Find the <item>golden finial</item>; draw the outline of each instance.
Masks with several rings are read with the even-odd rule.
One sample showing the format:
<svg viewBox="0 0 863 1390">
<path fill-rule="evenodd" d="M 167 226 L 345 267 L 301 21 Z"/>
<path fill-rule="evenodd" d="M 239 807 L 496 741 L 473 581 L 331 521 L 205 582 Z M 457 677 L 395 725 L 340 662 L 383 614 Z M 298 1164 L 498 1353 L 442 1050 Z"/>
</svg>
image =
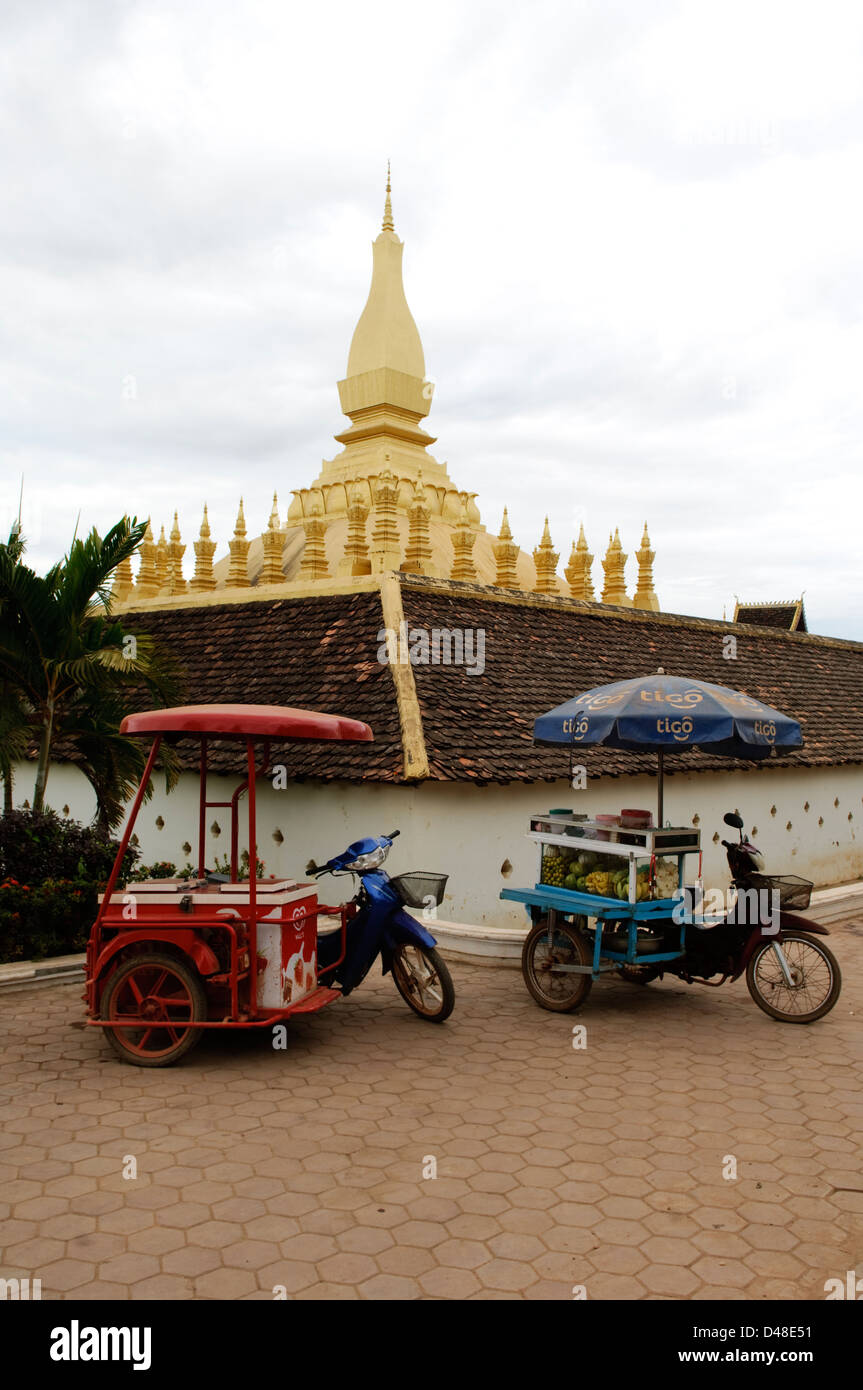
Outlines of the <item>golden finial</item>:
<svg viewBox="0 0 863 1390">
<path fill-rule="evenodd" d="M 559 555 L 554 549 L 550 534 L 548 517 L 546 517 L 540 544 L 533 552 L 533 556 L 536 568 L 536 577 L 535 592 L 550 594 L 556 594 L 558 590 L 556 571 Z"/>
<path fill-rule="evenodd" d="M 248 562 L 249 542 L 246 535 L 246 527 L 242 497 L 241 496 L 233 537 L 229 542 L 230 559 L 228 575 L 226 583 L 228 587 L 249 587 Z"/>
<path fill-rule="evenodd" d="M 565 571 L 565 575 L 570 588 L 570 593 L 573 598 L 589 601 L 595 601 L 595 594 L 592 581 L 592 565 L 594 557 L 589 551 L 584 531 L 583 523 L 581 523 L 577 542 L 573 545 L 569 563 Z"/>
<path fill-rule="evenodd" d="M 211 533 L 209 525 L 207 507 L 205 502 L 203 510 L 203 516 L 200 528 L 198 540 L 193 543 L 196 558 L 194 575 L 190 582 L 189 586 L 192 591 L 208 591 L 216 588 L 216 581 L 213 572 L 212 560 L 217 544 L 211 540 Z"/>
<path fill-rule="evenodd" d="M 615 528 L 614 535 L 609 537 L 609 544 L 605 559 L 603 560 L 604 584 L 602 595 L 602 602 L 628 607 L 633 603 L 626 594 L 625 583 L 625 564 L 628 557 L 622 550 L 619 534 L 619 529 Z"/>
<path fill-rule="evenodd" d="M 469 496 L 467 492 L 459 493 L 462 504 L 461 512 L 451 535 L 451 541 L 454 551 L 454 556 L 450 576 L 453 580 L 461 582 L 474 582 L 478 577 L 472 553 L 477 533 L 473 530 L 468 508 Z"/>
<path fill-rule="evenodd" d="M 311 503 L 309 513 L 304 519 L 302 524 L 305 534 L 305 542 L 299 574 L 301 580 L 316 581 L 330 577 L 326 553 L 325 538 L 327 526 L 322 505 L 316 497 Z"/>
<path fill-rule="evenodd" d="M 633 607 L 654 611 L 659 611 L 659 601 L 654 589 L 652 567 L 655 556 L 655 552 L 651 549 L 647 523 L 645 522 L 641 545 L 635 556 L 639 565 L 636 591 L 633 600 Z"/>
<path fill-rule="evenodd" d="M 148 519 L 147 528 L 140 547 L 140 565 L 138 574 L 137 593 L 140 598 L 156 596 L 159 589 L 159 582 L 156 565 L 156 549 L 150 520 Z"/>
<path fill-rule="evenodd" d="M 358 486 L 350 488 L 347 504 L 347 533 L 343 555 L 338 568 L 339 574 L 352 576 L 370 574 L 371 570 L 367 532 L 367 521 L 369 513 L 369 506 Z"/>
<path fill-rule="evenodd" d="M 267 527 L 262 536 L 263 559 L 257 582 L 262 585 L 283 583 L 284 579 L 282 564 L 282 551 L 284 543 L 284 537 L 280 527 L 277 496 L 274 492 L 273 504 Z"/>
<path fill-rule="evenodd" d="M 513 543 L 507 508 L 505 506 L 499 536 L 493 546 L 496 564 L 495 585 L 499 587 L 513 589 L 518 587 L 517 568 L 518 547 Z"/>
<path fill-rule="evenodd" d="M 182 571 L 182 561 L 186 546 L 181 544 L 181 535 L 178 520 L 178 514 L 175 510 L 170 536 L 170 541 L 167 547 L 167 574 L 168 590 L 170 594 L 175 594 L 185 592 L 187 587 Z"/>
<path fill-rule="evenodd" d="M 388 159 L 387 166 L 387 179 L 384 215 L 382 225 L 382 230 L 393 232 L 394 228 L 391 201 L 391 191 L 390 162 Z"/>
<path fill-rule="evenodd" d="M 413 498 L 408 509 L 409 525 L 408 541 L 405 553 L 405 558 L 400 567 L 403 572 L 416 573 L 435 576 L 436 572 L 432 564 L 432 553 L 429 527 L 430 509 L 426 500 L 421 467 L 419 469 Z"/>
</svg>

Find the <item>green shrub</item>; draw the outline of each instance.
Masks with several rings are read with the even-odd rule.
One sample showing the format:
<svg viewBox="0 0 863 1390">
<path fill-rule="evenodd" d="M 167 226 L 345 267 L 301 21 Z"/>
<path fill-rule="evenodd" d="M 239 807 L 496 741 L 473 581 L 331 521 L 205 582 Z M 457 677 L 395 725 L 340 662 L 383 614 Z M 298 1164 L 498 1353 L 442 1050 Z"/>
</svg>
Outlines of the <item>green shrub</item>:
<svg viewBox="0 0 863 1390">
<path fill-rule="evenodd" d="M 61 817 L 52 811 L 17 810 L 0 817 L 0 963 L 83 952 L 98 908 L 98 893 L 105 888 L 119 844 L 95 829 Z M 130 846 L 123 857 L 123 874 L 131 874 L 139 852 Z"/>
</svg>

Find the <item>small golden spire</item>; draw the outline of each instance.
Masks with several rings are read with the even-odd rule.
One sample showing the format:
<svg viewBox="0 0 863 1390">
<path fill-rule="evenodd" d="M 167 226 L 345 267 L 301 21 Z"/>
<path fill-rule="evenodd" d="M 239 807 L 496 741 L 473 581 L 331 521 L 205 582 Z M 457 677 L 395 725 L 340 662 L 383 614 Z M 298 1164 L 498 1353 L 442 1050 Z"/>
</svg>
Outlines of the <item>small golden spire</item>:
<svg viewBox="0 0 863 1390">
<path fill-rule="evenodd" d="M 181 544 L 181 535 L 178 520 L 178 514 L 175 510 L 173 524 L 170 534 L 170 542 L 168 546 L 168 566 L 167 573 L 169 593 L 173 595 L 186 592 L 187 586 L 182 570 L 182 561 L 186 546 Z"/>
<path fill-rule="evenodd" d="M 262 534 L 263 560 L 257 584 L 275 584 L 282 583 L 284 579 L 282 567 L 282 551 L 284 543 L 284 535 L 281 529 L 278 511 L 277 496 L 274 492 L 273 504 L 266 531 Z"/>
<path fill-rule="evenodd" d="M 602 602 L 628 607 L 632 606 L 632 602 L 627 596 L 625 586 L 625 564 L 628 557 L 622 550 L 618 528 L 615 528 L 614 536 L 609 538 L 609 545 L 603 565 L 605 579 L 602 595 Z"/>
<path fill-rule="evenodd" d="M 401 566 L 402 571 L 432 576 L 436 574 L 432 564 L 432 553 L 429 528 L 430 510 L 426 500 L 421 468 L 419 468 L 413 499 L 408 509 L 409 525 L 408 542 L 405 553 L 405 559 Z"/>
<path fill-rule="evenodd" d="M 205 502 L 203 510 L 203 516 L 198 540 L 194 542 L 194 549 L 196 558 L 194 575 L 189 586 L 191 590 L 196 592 L 213 590 L 216 586 L 216 582 L 213 572 L 213 556 L 217 544 L 211 540 L 211 531 L 209 526 L 207 506 Z"/>
<path fill-rule="evenodd" d="M 339 573 L 351 576 L 371 574 L 371 566 L 367 536 L 367 521 L 370 510 L 359 487 L 355 486 L 350 491 L 346 512 L 348 525 L 343 557 L 339 564 Z"/>
<path fill-rule="evenodd" d="M 466 492 L 460 494 L 462 501 L 462 510 L 451 536 L 451 541 L 454 551 L 454 556 L 451 572 L 451 580 L 463 582 L 474 582 L 478 578 L 472 553 L 477 533 L 473 530 L 468 508 L 470 494 Z"/>
<path fill-rule="evenodd" d="M 388 159 L 387 166 L 387 180 L 386 187 L 385 206 L 382 226 L 382 230 L 393 232 L 394 228 L 391 201 L 390 161 Z"/>
<path fill-rule="evenodd" d="M 159 583 L 156 564 L 156 547 L 150 522 L 148 518 L 147 528 L 140 547 L 140 565 L 138 575 L 137 591 L 138 597 L 145 598 L 155 596 L 159 590 Z"/>
<path fill-rule="evenodd" d="M 402 560 L 397 507 L 399 481 L 389 469 L 389 455 L 385 455 L 385 470 L 379 475 L 374 493 L 375 512 L 371 549 L 373 573 L 379 573 L 399 569 Z"/>
<path fill-rule="evenodd" d="M 302 522 L 306 537 L 299 574 L 299 579 L 313 581 L 328 578 L 329 574 L 325 544 L 325 536 L 327 525 L 321 504 L 316 500 L 311 504 L 309 513 Z"/>
<path fill-rule="evenodd" d="M 165 588 L 168 575 L 168 544 L 165 534 L 165 528 L 162 524 L 159 540 L 156 544 L 155 564 L 157 576 L 158 592 L 162 592 Z"/>
<path fill-rule="evenodd" d="M 580 526 L 578 541 L 573 545 L 569 562 L 564 573 L 570 588 L 570 593 L 573 598 L 589 601 L 595 601 L 595 594 L 592 581 L 592 565 L 594 557 L 589 551 L 582 522 Z"/>
<path fill-rule="evenodd" d="M 654 589 L 652 567 L 655 557 L 655 553 L 651 548 L 647 525 L 645 521 L 640 549 L 635 553 L 639 568 L 636 592 L 633 599 L 633 607 L 653 611 L 659 611 L 659 601 Z"/>
<path fill-rule="evenodd" d="M 244 588 L 249 587 L 248 562 L 249 543 L 247 536 L 242 497 L 241 496 L 233 537 L 229 543 L 230 558 L 229 569 L 226 583 L 228 587 L 235 587 Z"/>
<path fill-rule="evenodd" d="M 504 507 L 500 532 L 496 542 L 493 546 L 496 564 L 495 586 L 513 589 L 518 588 L 517 567 L 518 547 L 513 543 L 512 534 L 508 519 L 508 509 Z"/>
<path fill-rule="evenodd" d="M 111 594 L 113 602 L 122 603 L 134 591 L 134 582 L 131 561 L 131 557 L 127 556 L 114 568 L 113 580 Z"/>
<path fill-rule="evenodd" d="M 556 572 L 559 555 L 554 549 L 550 534 L 548 517 L 546 517 L 540 545 L 534 550 L 533 555 L 536 568 L 536 583 L 533 591 L 548 594 L 555 594 L 559 593 Z"/>
</svg>

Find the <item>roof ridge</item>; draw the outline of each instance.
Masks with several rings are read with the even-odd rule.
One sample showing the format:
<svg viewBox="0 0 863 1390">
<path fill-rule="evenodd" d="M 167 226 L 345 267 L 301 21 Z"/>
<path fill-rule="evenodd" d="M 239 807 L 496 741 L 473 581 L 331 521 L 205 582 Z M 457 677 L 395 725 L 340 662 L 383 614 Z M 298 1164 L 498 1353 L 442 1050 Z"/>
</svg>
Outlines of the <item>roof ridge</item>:
<svg viewBox="0 0 863 1390">
<path fill-rule="evenodd" d="M 527 591 L 505 589 L 479 583 L 454 581 L 400 572 L 397 576 L 402 587 L 456 597 L 473 597 L 511 605 L 573 610 L 598 618 L 606 617 L 650 625 L 681 627 L 716 631 L 739 636 L 741 628 L 732 621 L 659 611 L 635 609 L 594 601 L 576 599 L 563 595 L 548 595 Z M 863 651 L 863 641 L 825 636 L 809 633 L 753 624 L 745 624 L 745 633 L 769 636 L 777 640 L 788 640 L 824 646 Z"/>
</svg>

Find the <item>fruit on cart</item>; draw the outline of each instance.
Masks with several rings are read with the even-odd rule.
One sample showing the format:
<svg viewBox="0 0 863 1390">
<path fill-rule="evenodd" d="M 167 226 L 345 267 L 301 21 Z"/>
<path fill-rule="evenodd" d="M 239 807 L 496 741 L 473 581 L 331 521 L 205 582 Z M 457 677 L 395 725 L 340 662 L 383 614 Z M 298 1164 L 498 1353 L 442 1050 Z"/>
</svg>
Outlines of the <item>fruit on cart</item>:
<svg viewBox="0 0 863 1390">
<path fill-rule="evenodd" d="M 570 890 L 576 890 L 578 886 L 578 879 L 577 875 L 573 873 L 569 873 L 566 877 L 564 886 Z"/>
<path fill-rule="evenodd" d="M 668 859 L 659 859 L 656 864 L 655 887 L 655 897 L 663 899 L 672 898 L 678 886 L 678 872 L 676 864 Z"/>
<path fill-rule="evenodd" d="M 610 873 L 606 871 L 596 870 L 586 876 L 586 885 L 587 891 L 601 896 L 613 896 L 613 890 L 612 877 Z"/>
</svg>

